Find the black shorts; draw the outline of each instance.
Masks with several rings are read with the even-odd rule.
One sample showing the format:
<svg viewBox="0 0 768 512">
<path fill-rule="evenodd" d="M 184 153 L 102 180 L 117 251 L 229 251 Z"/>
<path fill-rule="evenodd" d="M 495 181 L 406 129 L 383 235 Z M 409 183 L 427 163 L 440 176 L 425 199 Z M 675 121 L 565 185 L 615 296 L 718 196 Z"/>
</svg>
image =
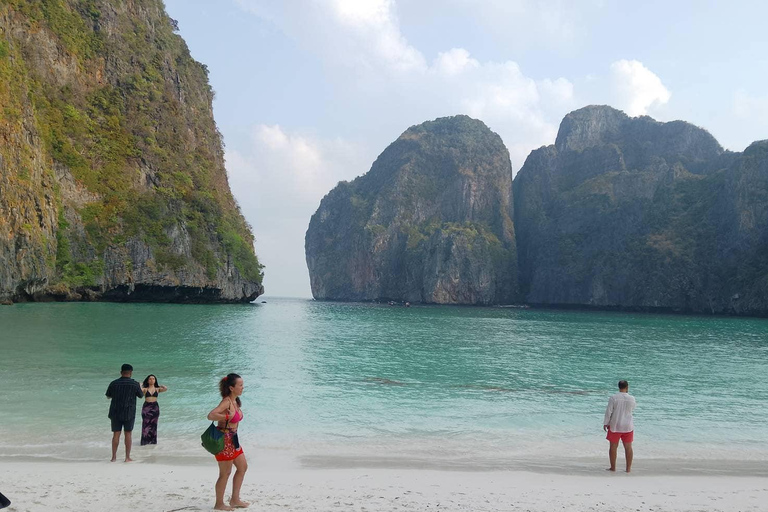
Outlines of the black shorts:
<svg viewBox="0 0 768 512">
<path fill-rule="evenodd" d="M 111 418 L 111 426 L 112 432 L 119 432 L 122 430 L 129 432 L 133 430 L 135 420 L 135 416 L 129 420 L 123 420 Z"/>
</svg>

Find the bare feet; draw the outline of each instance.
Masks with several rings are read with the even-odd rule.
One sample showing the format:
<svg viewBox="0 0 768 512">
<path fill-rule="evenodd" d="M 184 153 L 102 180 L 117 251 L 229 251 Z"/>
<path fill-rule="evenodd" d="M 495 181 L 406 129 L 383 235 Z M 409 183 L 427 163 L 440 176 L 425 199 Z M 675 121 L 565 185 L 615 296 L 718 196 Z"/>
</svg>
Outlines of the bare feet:
<svg viewBox="0 0 768 512">
<path fill-rule="evenodd" d="M 234 509 L 233 507 L 225 505 L 224 503 L 220 503 L 222 504 L 217 504 L 214 506 L 214 510 L 220 510 L 229 511 L 233 511 Z"/>
<path fill-rule="evenodd" d="M 241 500 L 230 500 L 230 505 L 235 508 L 245 508 L 249 507 L 250 503 L 249 502 L 245 502 Z"/>
<path fill-rule="evenodd" d="M 116 462 L 116 457 L 114 457 L 109 461 L 112 462 Z"/>
<path fill-rule="evenodd" d="M 606 472 L 607 471 L 615 472 L 617 470 L 614 468 L 606 468 Z"/>
<path fill-rule="evenodd" d="M 129 458 L 127 458 L 126 457 L 125 462 L 133 462 L 133 459 Z"/>
</svg>

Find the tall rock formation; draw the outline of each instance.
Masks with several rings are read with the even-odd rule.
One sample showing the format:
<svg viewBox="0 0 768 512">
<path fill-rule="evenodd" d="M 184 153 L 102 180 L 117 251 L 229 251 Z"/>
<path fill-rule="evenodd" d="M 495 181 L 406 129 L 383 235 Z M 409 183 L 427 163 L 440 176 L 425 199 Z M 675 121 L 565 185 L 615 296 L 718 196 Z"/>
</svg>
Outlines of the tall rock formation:
<svg viewBox="0 0 768 512">
<path fill-rule="evenodd" d="M 659 123 L 648 117 L 631 118 L 611 107 L 591 106 L 570 113 L 562 122 L 555 144 L 533 151 L 515 178 L 515 221 L 520 270 L 520 286 L 523 300 L 532 304 L 654 309 L 709 313 L 768 314 L 768 141 L 754 143 L 742 154 L 725 151 L 708 132 L 682 121 Z"/>
<path fill-rule="evenodd" d="M 86 299 L 197 302 L 243 302 L 263 294 L 261 267 L 253 251 L 253 237 L 231 194 L 223 162 L 222 140 L 214 124 L 206 66 L 194 61 L 160 0 L 5 0 L 0 3 L 0 300 Z"/>
<path fill-rule="evenodd" d="M 508 152 L 500 138 L 481 122 L 464 115 L 439 119 L 409 128 L 377 158 L 368 173 L 350 182 L 342 182 L 325 197 L 311 220 L 306 236 L 306 254 L 313 296 L 318 299 L 351 300 L 392 300 L 446 304 L 487 304 L 510 302 L 516 295 L 517 261 L 512 213 L 512 172 Z"/>
</svg>

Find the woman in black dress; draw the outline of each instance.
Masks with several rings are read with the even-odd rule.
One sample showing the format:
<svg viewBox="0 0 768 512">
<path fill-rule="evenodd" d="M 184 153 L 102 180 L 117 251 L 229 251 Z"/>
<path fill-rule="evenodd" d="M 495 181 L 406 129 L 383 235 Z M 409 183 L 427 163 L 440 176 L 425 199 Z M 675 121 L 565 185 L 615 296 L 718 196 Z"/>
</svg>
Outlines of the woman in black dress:
<svg viewBox="0 0 768 512">
<path fill-rule="evenodd" d="M 145 400 L 142 410 L 142 426 L 141 445 L 153 444 L 157 444 L 157 427 L 160 413 L 157 398 L 159 393 L 167 391 L 167 386 L 160 386 L 155 375 L 150 374 L 144 380 L 142 386 L 142 391 L 144 392 Z"/>
</svg>

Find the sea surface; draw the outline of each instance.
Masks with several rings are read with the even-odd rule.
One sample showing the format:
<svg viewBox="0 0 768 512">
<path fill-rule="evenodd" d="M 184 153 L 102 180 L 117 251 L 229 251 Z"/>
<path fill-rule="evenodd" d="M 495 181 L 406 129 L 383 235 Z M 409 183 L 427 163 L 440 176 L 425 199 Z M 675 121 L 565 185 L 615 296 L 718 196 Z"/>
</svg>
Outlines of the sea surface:
<svg viewBox="0 0 768 512">
<path fill-rule="evenodd" d="M 207 463 L 211 457 L 200 447 L 199 436 L 207 426 L 206 414 L 220 402 L 216 383 L 229 371 L 244 376 L 242 443 L 252 464 L 264 461 L 312 467 L 409 467 L 474 470 L 527 469 L 542 471 L 586 471 L 603 467 L 608 445 L 601 427 L 606 404 L 619 379 L 627 379 L 638 404 L 635 415 L 635 469 L 768 474 L 768 319 L 757 319 L 519 309 L 316 302 L 302 299 L 266 298 L 249 305 L 199 305 L 78 303 L 19 304 L 0 309 L 0 460 L 45 459 L 96 461 L 109 458 L 108 382 L 118 377 L 121 363 L 132 363 L 138 381 L 151 372 L 170 390 L 160 395 L 159 445 L 139 447 L 140 417 L 135 432 L 134 457 L 142 462 Z"/>
</svg>

